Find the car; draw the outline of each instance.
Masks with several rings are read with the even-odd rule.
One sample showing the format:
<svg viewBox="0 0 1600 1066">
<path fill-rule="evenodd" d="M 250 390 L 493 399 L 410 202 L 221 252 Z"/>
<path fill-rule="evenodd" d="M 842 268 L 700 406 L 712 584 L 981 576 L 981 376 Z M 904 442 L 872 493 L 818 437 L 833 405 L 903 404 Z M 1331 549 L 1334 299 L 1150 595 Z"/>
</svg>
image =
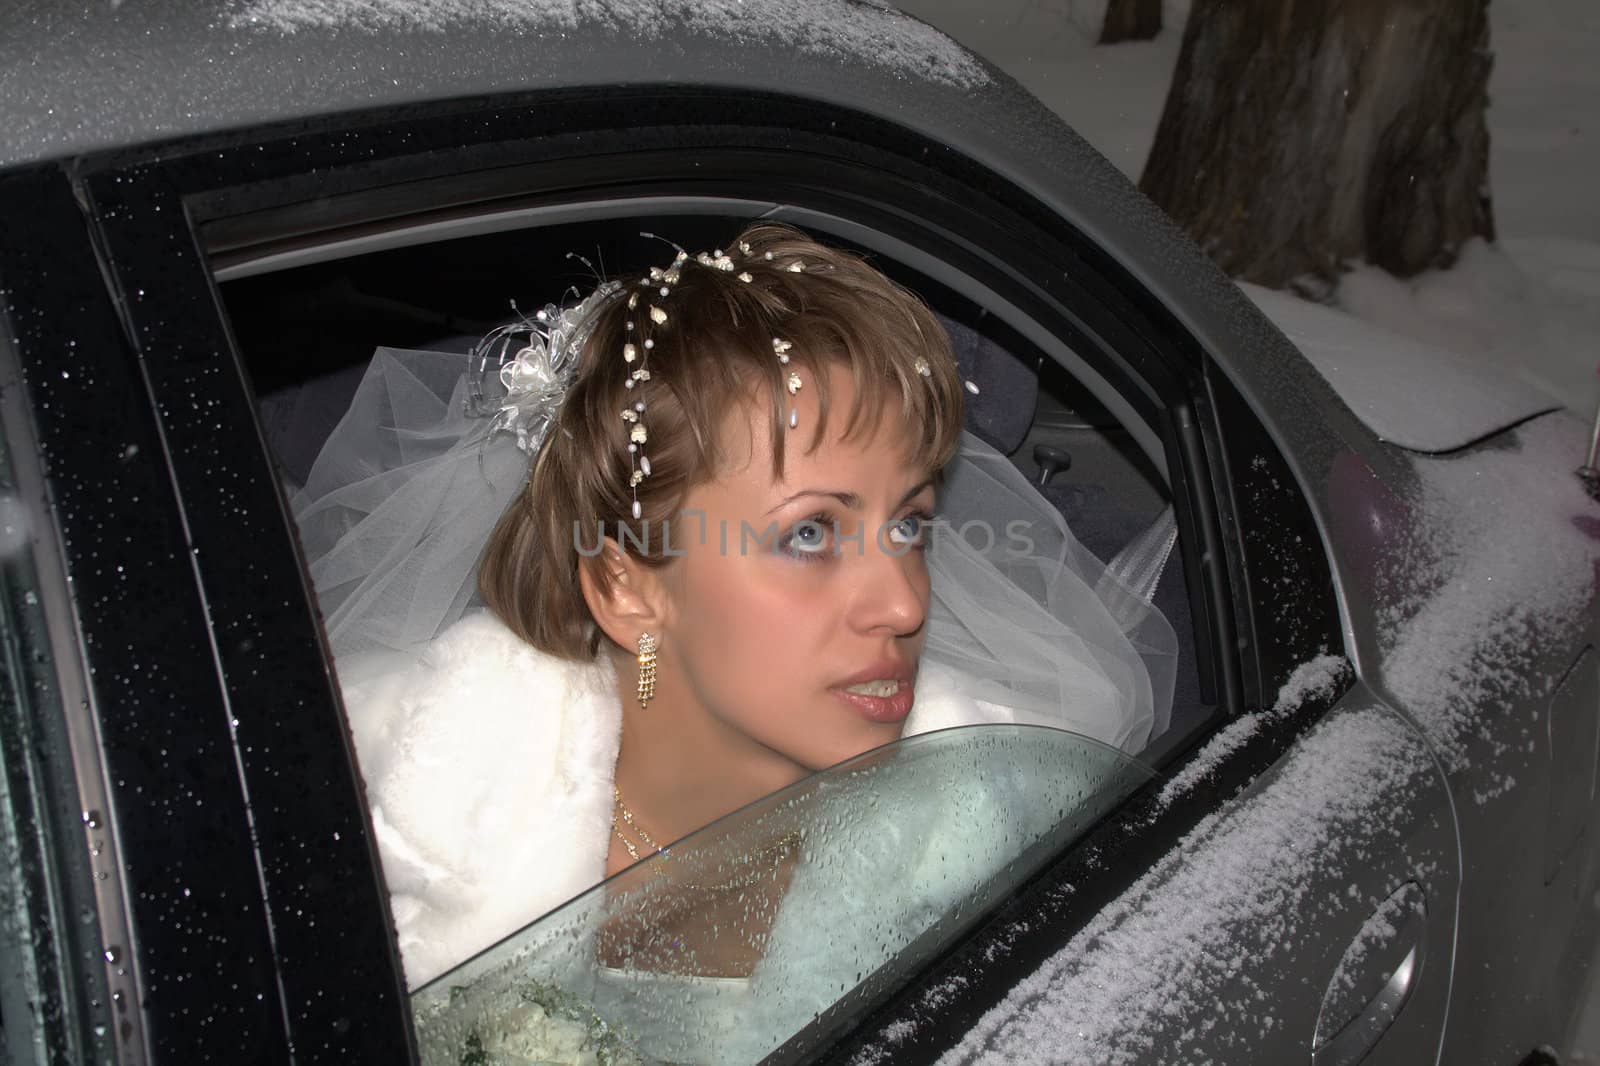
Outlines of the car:
<svg viewBox="0 0 1600 1066">
<path fill-rule="evenodd" d="M 998 775 L 1027 763 L 1040 797 L 1072 760 L 1101 759 L 1089 801 L 1050 810 L 992 881 L 845 983 L 822 1010 L 802 1004 L 766 1061 L 1536 1063 L 1563 1047 L 1595 942 L 1599 511 L 1580 478 L 1586 427 L 1534 394 L 1417 346 L 1353 332 L 1324 309 L 1236 285 L 1067 125 L 982 60 L 905 14 L 862 0 L 712 0 L 698 5 L 269 0 L 76 6 L 24 0 L 0 44 L 0 416 L 4 432 L 4 727 L 0 731 L 0 1031 L 10 1063 L 410 1062 L 432 1053 L 425 1024 L 442 991 L 406 989 L 350 731 L 286 500 L 317 444 L 301 416 L 327 421 L 376 344 L 420 345 L 494 324 L 514 275 L 532 288 L 571 280 L 570 251 L 597 248 L 608 271 L 656 261 L 641 227 L 708 243 L 761 216 L 867 252 L 943 314 L 978 385 L 969 423 L 1038 483 L 1090 549 L 1109 559 L 1153 532 L 1173 546 L 1147 588 L 1178 631 L 1180 658 L 1171 726 L 1129 760 L 1063 737 L 1006 732 L 973 767 Z M 959 737 L 869 757 L 883 792 L 958 783 Z M 713 856 L 758 810 L 685 845 Z"/>
</svg>

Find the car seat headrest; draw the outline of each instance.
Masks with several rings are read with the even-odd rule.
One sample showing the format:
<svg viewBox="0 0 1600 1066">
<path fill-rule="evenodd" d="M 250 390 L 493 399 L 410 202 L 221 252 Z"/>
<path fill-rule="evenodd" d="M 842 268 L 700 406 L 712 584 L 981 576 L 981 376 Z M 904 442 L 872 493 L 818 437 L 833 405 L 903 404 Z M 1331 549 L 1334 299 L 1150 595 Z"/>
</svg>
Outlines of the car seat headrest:
<svg viewBox="0 0 1600 1066">
<path fill-rule="evenodd" d="M 964 380 L 973 382 L 980 391 L 966 395 L 966 428 L 1007 456 L 1020 447 L 1032 423 L 1037 402 L 1039 385 L 1036 371 L 1020 358 L 970 327 L 940 315 L 949 335 L 959 371 Z"/>
</svg>

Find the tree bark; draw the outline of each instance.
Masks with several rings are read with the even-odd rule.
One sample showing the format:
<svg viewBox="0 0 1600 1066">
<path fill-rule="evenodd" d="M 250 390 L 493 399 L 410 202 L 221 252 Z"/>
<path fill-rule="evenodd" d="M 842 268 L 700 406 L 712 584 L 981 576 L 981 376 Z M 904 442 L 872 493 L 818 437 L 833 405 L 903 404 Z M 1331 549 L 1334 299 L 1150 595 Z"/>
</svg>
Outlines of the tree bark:
<svg viewBox="0 0 1600 1066">
<path fill-rule="evenodd" d="M 1148 40 L 1154 38 L 1162 30 L 1162 0 L 1108 0 L 1099 44 L 1111 44 L 1133 40 Z"/>
<path fill-rule="evenodd" d="M 1140 187 L 1184 226 L 1230 274 L 1275 288 L 1308 277 L 1335 284 L 1342 262 L 1362 257 L 1401 277 L 1452 264 L 1465 240 L 1494 236 L 1488 181 L 1487 83 L 1493 59 L 1488 50 L 1487 0 L 1194 0 L 1172 85 Z"/>
</svg>

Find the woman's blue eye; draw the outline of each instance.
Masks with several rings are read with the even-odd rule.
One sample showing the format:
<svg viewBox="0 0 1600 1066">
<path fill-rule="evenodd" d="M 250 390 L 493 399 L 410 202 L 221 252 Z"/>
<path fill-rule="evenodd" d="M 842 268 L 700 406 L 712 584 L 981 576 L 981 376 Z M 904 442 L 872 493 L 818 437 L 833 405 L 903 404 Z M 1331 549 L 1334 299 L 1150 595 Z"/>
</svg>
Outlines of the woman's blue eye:
<svg viewBox="0 0 1600 1066">
<path fill-rule="evenodd" d="M 802 520 L 780 539 L 779 547 L 782 552 L 796 557 L 816 557 L 830 550 L 830 530 L 822 517 L 818 516 Z"/>
<path fill-rule="evenodd" d="M 919 547 L 923 545 L 928 531 L 926 526 L 931 517 L 921 514 L 909 514 L 893 524 L 888 531 L 888 539 L 892 545 Z"/>
</svg>

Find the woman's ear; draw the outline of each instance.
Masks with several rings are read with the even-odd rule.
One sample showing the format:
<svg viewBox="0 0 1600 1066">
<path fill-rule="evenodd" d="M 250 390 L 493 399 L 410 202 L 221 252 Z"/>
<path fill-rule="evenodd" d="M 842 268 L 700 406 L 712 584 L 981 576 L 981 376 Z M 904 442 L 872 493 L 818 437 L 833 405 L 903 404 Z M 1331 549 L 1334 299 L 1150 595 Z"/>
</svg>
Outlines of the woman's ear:
<svg viewBox="0 0 1600 1066">
<path fill-rule="evenodd" d="M 614 538 L 607 537 L 598 555 L 580 559 L 579 577 L 582 593 L 591 614 L 601 631 L 617 645 L 631 651 L 636 645 L 641 633 L 650 632 L 659 636 L 666 617 L 666 590 L 657 570 L 644 564 L 639 558 L 622 550 Z"/>
</svg>

